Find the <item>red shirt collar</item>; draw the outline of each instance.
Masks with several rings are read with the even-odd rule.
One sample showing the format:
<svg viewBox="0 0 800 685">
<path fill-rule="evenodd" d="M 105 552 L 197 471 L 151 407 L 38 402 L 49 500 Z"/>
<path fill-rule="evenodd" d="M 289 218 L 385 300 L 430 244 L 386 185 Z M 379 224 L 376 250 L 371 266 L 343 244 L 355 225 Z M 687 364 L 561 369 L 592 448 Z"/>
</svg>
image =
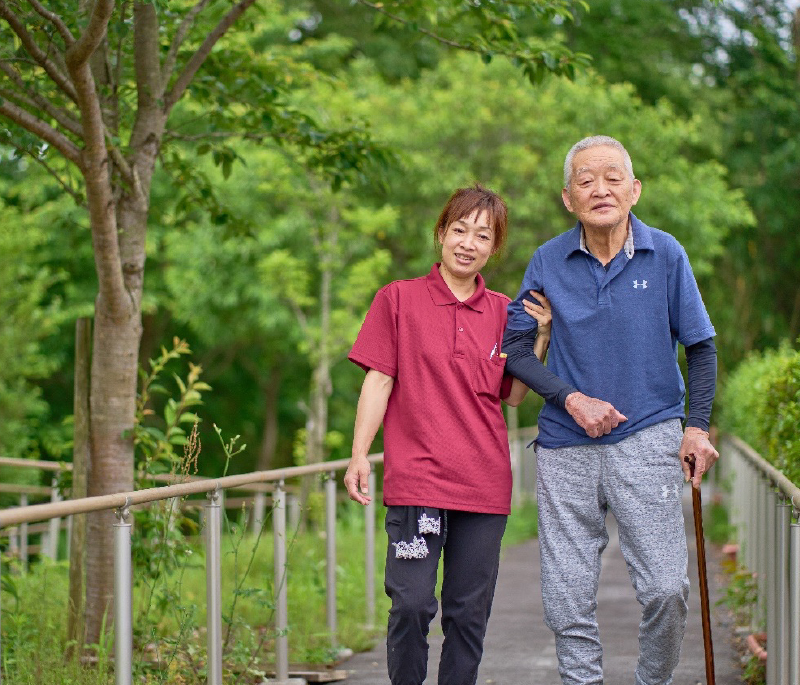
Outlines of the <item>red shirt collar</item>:
<svg viewBox="0 0 800 685">
<path fill-rule="evenodd" d="M 428 290 L 435 305 L 439 306 L 455 304 L 459 304 L 458 300 L 452 292 L 442 277 L 439 271 L 440 263 L 435 263 L 426 279 Z M 483 312 L 485 301 L 485 283 L 483 278 L 479 272 L 476 276 L 476 290 L 469 298 L 461 303 L 478 312 Z"/>
</svg>

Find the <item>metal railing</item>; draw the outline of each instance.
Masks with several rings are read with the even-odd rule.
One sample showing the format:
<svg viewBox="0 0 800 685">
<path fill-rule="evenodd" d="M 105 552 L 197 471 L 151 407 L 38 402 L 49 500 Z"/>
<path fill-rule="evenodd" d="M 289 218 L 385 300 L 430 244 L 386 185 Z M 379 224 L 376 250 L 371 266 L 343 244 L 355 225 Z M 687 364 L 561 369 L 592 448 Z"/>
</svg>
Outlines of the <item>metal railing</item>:
<svg viewBox="0 0 800 685">
<path fill-rule="evenodd" d="M 67 557 L 69 557 L 70 535 L 72 517 L 68 516 L 65 524 L 59 519 L 50 519 L 45 529 L 28 526 L 27 522 L 9 530 L 9 547 L 19 558 L 23 568 L 27 567 L 29 554 L 38 553 L 57 562 L 59 546 L 58 541 L 59 531 L 66 527 L 68 532 L 67 539 Z M 47 498 L 52 502 L 61 500 L 57 474 L 63 471 L 72 472 L 72 463 L 4 457 L 0 457 L 0 467 L 23 470 L 32 470 L 52 474 L 50 486 L 21 484 L 17 483 L 0 483 L 0 494 L 18 495 L 20 507 L 28 506 L 30 497 L 40 500 Z M 251 518 L 251 526 L 254 532 L 260 530 L 265 515 L 267 495 L 271 492 L 271 485 L 258 483 L 238 488 L 253 493 L 252 498 L 253 514 Z M 209 480 L 203 476 L 165 474 L 147 475 L 146 479 L 155 483 L 168 484 Z M 288 500 L 289 520 L 296 525 L 299 514 L 296 498 L 290 494 Z M 37 547 L 30 545 L 29 536 L 42 533 L 41 544 Z M 240 500 L 224 499 L 225 508 L 236 508 L 240 504 Z M 186 508 L 191 508 L 194 504 L 188 503 Z M 140 479 L 146 476 L 140 474 Z"/>
<path fill-rule="evenodd" d="M 275 619 L 275 657 L 276 683 L 287 681 L 289 672 L 287 577 L 287 495 L 285 480 L 317 474 L 328 474 L 325 490 L 326 534 L 326 620 L 333 647 L 337 646 L 336 589 L 336 514 L 338 473 L 346 469 L 349 459 L 317 464 L 215 478 L 189 478 L 187 482 L 124 493 L 9 508 L 0 511 L 0 529 L 11 531 L 18 525 L 21 529 L 32 522 L 52 521 L 78 514 L 114 509 L 116 516 L 114 527 L 114 629 L 115 681 L 117 685 L 131 685 L 133 661 L 132 593 L 133 573 L 131 557 L 131 523 L 130 510 L 132 506 L 206 493 L 207 500 L 203 508 L 206 557 L 207 653 L 209 685 L 222 685 L 222 639 L 220 557 L 222 493 L 229 489 L 256 490 L 252 517 L 260 525 L 264 518 L 265 500 L 267 493 L 272 499 L 274 554 Z M 536 435 L 536 427 L 514 430 L 510 440 L 512 469 L 519 492 L 535 493 L 535 458 L 532 450 L 523 449 Z M 375 616 L 375 503 L 365 506 L 365 570 L 366 624 L 373 627 Z M 55 471 L 65 467 L 54 462 L 37 462 L 0 458 L 0 464 Z M 373 495 L 377 493 L 374 469 L 370 477 L 369 490 Z M 382 463 L 383 454 L 373 454 L 368 458 L 372 465 Z M 2 660 L 0 652 L 0 685 L 2 681 Z"/>
<path fill-rule="evenodd" d="M 732 484 L 728 505 L 732 524 L 736 527 L 741 549 L 741 561 L 748 571 L 753 573 L 756 581 L 757 599 L 751 615 L 751 628 L 755 631 L 765 626 L 767 637 L 766 685 L 800 685 L 800 489 L 744 442 L 733 436 L 724 436 L 721 441 L 719 466 L 724 480 L 730 480 Z"/>
<path fill-rule="evenodd" d="M 194 481 L 185 483 L 118 494 L 10 508 L 0 512 L 0 529 L 84 513 L 114 509 L 117 521 L 114 525 L 114 627 L 115 681 L 118 685 L 130 685 L 132 681 L 133 632 L 132 627 L 132 583 L 130 506 L 205 493 L 208 499 L 204 509 L 204 539 L 206 550 L 207 653 L 209 685 L 222 685 L 222 671 L 220 554 L 221 520 L 220 493 L 226 489 L 262 483 L 274 483 L 273 498 L 274 571 L 276 594 L 276 677 L 279 682 L 288 679 L 288 617 L 286 575 L 286 512 L 285 479 L 324 473 L 328 474 L 326 531 L 328 539 L 328 628 L 335 641 L 336 630 L 335 604 L 335 505 L 337 472 L 347 468 L 348 460 Z M 368 625 L 374 621 L 374 504 L 365 507 Z M 370 455 L 371 464 L 382 462 L 383 454 Z M 374 473 L 369 488 L 375 493 Z"/>
</svg>

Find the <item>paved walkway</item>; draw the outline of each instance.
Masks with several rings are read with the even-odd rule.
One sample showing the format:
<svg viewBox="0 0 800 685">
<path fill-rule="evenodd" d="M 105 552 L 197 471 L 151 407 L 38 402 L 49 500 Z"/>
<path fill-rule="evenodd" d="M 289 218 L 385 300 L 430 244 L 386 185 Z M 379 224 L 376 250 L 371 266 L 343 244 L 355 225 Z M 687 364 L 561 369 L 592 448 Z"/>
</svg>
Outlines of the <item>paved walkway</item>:
<svg viewBox="0 0 800 685">
<path fill-rule="evenodd" d="M 497 590 L 487 634 L 484 656 L 477 685 L 556 685 L 560 683 L 552 633 L 543 625 L 538 546 L 535 540 L 505 550 L 502 558 Z M 641 607 L 636 600 L 619 546 L 613 516 L 608 516 L 610 541 L 604 553 L 598 600 L 598 617 L 604 649 L 605 682 L 609 685 L 627 685 L 632 683 L 638 652 L 638 627 Z M 690 490 L 685 488 L 684 507 L 690 556 L 689 573 L 691 585 L 687 631 L 673 685 L 705 685 L 705 672 L 694 534 Z M 716 681 L 718 685 L 736 685 L 742 683 L 736 655 L 731 644 L 732 626 L 724 608 L 714 606 L 722 591 L 715 580 L 720 574 L 719 553 L 707 546 L 712 615 L 712 632 L 715 650 Z M 358 654 L 339 667 L 348 670 L 347 685 L 389 685 L 385 663 L 385 644 L 382 640 L 372 652 Z M 432 627 L 428 684 L 435 684 L 442 639 L 438 616 Z"/>
</svg>

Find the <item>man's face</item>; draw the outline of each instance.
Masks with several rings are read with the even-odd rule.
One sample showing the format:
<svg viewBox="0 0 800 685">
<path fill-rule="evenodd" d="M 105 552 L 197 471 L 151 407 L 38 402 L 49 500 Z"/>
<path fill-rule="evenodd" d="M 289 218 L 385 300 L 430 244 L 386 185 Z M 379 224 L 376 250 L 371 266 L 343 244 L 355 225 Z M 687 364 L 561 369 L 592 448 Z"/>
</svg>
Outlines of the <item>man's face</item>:
<svg viewBox="0 0 800 685">
<path fill-rule="evenodd" d="M 583 150 L 576 154 L 572 162 L 572 176 L 569 187 L 562 190 L 562 199 L 567 209 L 575 215 L 588 231 L 612 231 L 626 226 L 629 212 L 632 206 L 636 204 L 642 191 L 640 182 L 631 178 L 625 167 L 623 152 L 613 147 L 602 145 Z"/>
</svg>

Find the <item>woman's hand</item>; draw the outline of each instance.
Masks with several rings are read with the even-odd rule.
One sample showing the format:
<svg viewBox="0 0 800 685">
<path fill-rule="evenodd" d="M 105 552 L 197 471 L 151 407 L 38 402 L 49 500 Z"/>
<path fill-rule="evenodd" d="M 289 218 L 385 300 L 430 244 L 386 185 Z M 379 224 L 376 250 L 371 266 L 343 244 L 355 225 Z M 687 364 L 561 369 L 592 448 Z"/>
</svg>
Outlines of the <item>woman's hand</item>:
<svg viewBox="0 0 800 685">
<path fill-rule="evenodd" d="M 549 300 L 541 293 L 531 290 L 530 293 L 535 302 L 523 298 L 523 304 L 526 312 L 538 322 L 538 328 L 537 335 L 549 338 L 552 318 L 551 307 Z"/>
</svg>

